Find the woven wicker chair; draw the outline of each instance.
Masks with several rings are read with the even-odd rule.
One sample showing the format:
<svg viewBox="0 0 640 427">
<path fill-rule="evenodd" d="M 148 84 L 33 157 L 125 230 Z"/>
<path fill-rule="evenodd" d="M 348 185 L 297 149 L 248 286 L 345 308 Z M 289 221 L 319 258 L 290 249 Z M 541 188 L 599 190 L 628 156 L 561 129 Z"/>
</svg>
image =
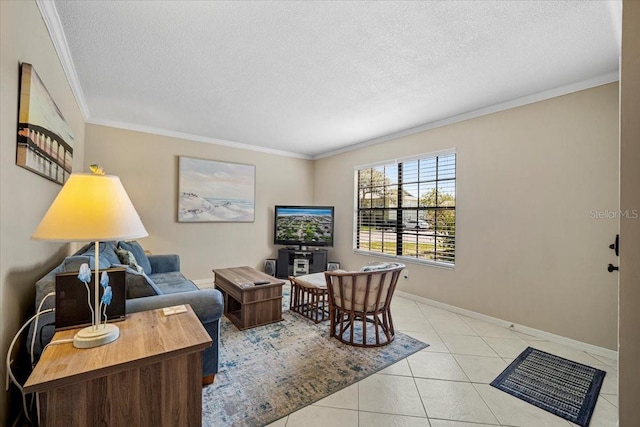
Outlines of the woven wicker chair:
<svg viewBox="0 0 640 427">
<path fill-rule="evenodd" d="M 406 266 L 396 263 L 365 267 L 360 271 L 341 271 L 325 272 L 329 301 L 330 335 L 347 344 L 365 347 L 372 346 L 376 347 L 386 345 L 393 341 L 395 334 L 390 308 L 391 300 L 401 271 Z"/>
</svg>

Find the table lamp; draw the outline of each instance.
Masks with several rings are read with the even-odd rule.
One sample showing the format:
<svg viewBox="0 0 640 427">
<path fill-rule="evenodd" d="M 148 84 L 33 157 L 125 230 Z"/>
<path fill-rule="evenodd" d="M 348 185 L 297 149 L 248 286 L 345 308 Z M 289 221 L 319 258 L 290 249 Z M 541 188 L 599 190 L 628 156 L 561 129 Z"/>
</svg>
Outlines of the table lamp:
<svg viewBox="0 0 640 427">
<path fill-rule="evenodd" d="M 89 348 L 99 346 L 116 340 L 119 336 L 119 330 L 116 325 L 101 322 L 99 306 L 100 299 L 99 292 L 99 242 L 140 238 L 148 235 L 118 176 L 105 175 L 103 169 L 92 164 L 92 174 L 71 174 L 33 234 L 31 239 L 64 242 L 95 242 L 95 277 L 92 325 L 82 329 L 74 336 L 74 348 Z"/>
</svg>

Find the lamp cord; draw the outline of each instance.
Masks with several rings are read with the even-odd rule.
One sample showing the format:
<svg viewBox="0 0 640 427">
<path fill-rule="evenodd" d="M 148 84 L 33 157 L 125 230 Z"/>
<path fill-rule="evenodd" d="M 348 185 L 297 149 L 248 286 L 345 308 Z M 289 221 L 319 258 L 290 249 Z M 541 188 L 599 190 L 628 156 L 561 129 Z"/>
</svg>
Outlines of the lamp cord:
<svg viewBox="0 0 640 427">
<path fill-rule="evenodd" d="M 50 312 L 54 312 L 53 308 L 41 311 L 39 311 L 30 318 L 19 330 L 15 335 L 9 346 L 6 359 L 6 369 L 7 373 L 6 380 L 6 391 L 9 391 L 10 382 L 14 383 L 21 392 L 23 408 L 26 417 L 29 422 L 33 423 L 28 413 L 26 398 L 23 387 L 16 379 L 11 368 L 11 355 L 15 344 L 17 340 L 26 327 L 35 319 L 36 319 L 41 315 Z"/>
<path fill-rule="evenodd" d="M 30 349 L 30 358 L 32 369 L 34 365 L 34 353 L 35 339 L 37 332 L 39 316 L 35 319 L 34 330 L 34 332 L 32 338 Z M 55 296 L 55 292 L 50 292 L 42 299 L 36 311 L 36 313 L 40 313 L 41 310 L 44 303 L 47 298 L 51 296 Z"/>
</svg>

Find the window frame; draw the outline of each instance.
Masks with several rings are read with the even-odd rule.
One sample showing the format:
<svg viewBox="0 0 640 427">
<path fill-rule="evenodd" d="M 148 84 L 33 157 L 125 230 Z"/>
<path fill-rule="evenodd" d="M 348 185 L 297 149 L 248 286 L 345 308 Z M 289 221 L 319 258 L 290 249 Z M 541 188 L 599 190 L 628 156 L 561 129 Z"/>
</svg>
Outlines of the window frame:
<svg viewBox="0 0 640 427">
<path fill-rule="evenodd" d="M 354 168 L 354 205 L 352 246 L 354 253 L 371 256 L 450 269 L 454 269 L 456 264 L 456 240 L 455 226 L 457 222 L 457 182 L 458 178 L 457 169 L 458 156 L 455 147 L 449 149 L 427 153 L 356 166 Z M 396 197 L 400 198 L 403 186 L 432 182 L 437 191 L 440 182 L 453 182 L 453 189 L 454 201 L 453 206 L 443 207 L 434 206 L 430 207 L 420 206 L 419 199 L 415 206 L 409 207 L 403 207 L 402 201 L 398 200 L 395 207 L 390 208 L 395 211 L 396 223 L 396 243 L 395 252 L 384 252 L 384 245 L 379 252 L 368 249 L 357 248 L 361 231 L 359 227 L 360 213 L 365 212 L 360 205 L 360 191 L 359 172 L 363 170 L 396 166 L 397 183 L 383 184 L 383 187 L 398 186 Z M 444 261 L 437 259 L 429 259 L 419 258 L 417 253 L 413 256 L 398 254 L 402 252 L 401 244 L 406 243 L 404 236 L 413 236 L 413 233 L 397 232 L 399 226 L 403 223 L 402 213 L 410 210 L 416 212 L 416 221 L 419 220 L 419 211 L 434 212 L 441 209 L 452 210 L 454 214 L 453 257 L 451 262 Z M 404 164 L 415 161 L 424 161 L 435 160 L 443 156 L 454 155 L 454 161 L 453 178 L 438 179 L 436 174 L 436 180 L 421 180 L 406 182 L 401 182 L 402 177 L 400 164 Z M 390 210 L 384 202 L 382 207 L 376 208 L 383 212 Z M 375 208 L 371 207 L 365 211 L 374 212 Z M 416 232 L 416 250 L 418 242 L 418 232 Z M 437 254 L 437 247 L 434 246 L 434 255 Z M 371 237 L 368 241 L 370 248 Z M 373 205 L 373 194 L 371 198 Z M 384 232 L 382 239 L 384 243 Z"/>
</svg>

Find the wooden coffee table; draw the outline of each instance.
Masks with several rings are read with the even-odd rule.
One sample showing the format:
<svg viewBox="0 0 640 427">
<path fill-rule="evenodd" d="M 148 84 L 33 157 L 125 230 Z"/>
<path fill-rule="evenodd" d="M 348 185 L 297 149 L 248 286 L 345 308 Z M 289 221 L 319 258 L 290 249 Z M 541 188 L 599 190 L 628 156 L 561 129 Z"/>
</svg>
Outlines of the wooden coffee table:
<svg viewBox="0 0 640 427">
<path fill-rule="evenodd" d="M 218 269 L 211 270 L 215 273 L 214 281 L 216 289 L 220 290 L 224 298 L 224 314 L 238 329 L 242 330 L 283 320 L 282 315 L 282 287 L 285 282 L 246 266 L 238 267 Z M 262 281 L 266 284 L 255 284 Z"/>
</svg>

